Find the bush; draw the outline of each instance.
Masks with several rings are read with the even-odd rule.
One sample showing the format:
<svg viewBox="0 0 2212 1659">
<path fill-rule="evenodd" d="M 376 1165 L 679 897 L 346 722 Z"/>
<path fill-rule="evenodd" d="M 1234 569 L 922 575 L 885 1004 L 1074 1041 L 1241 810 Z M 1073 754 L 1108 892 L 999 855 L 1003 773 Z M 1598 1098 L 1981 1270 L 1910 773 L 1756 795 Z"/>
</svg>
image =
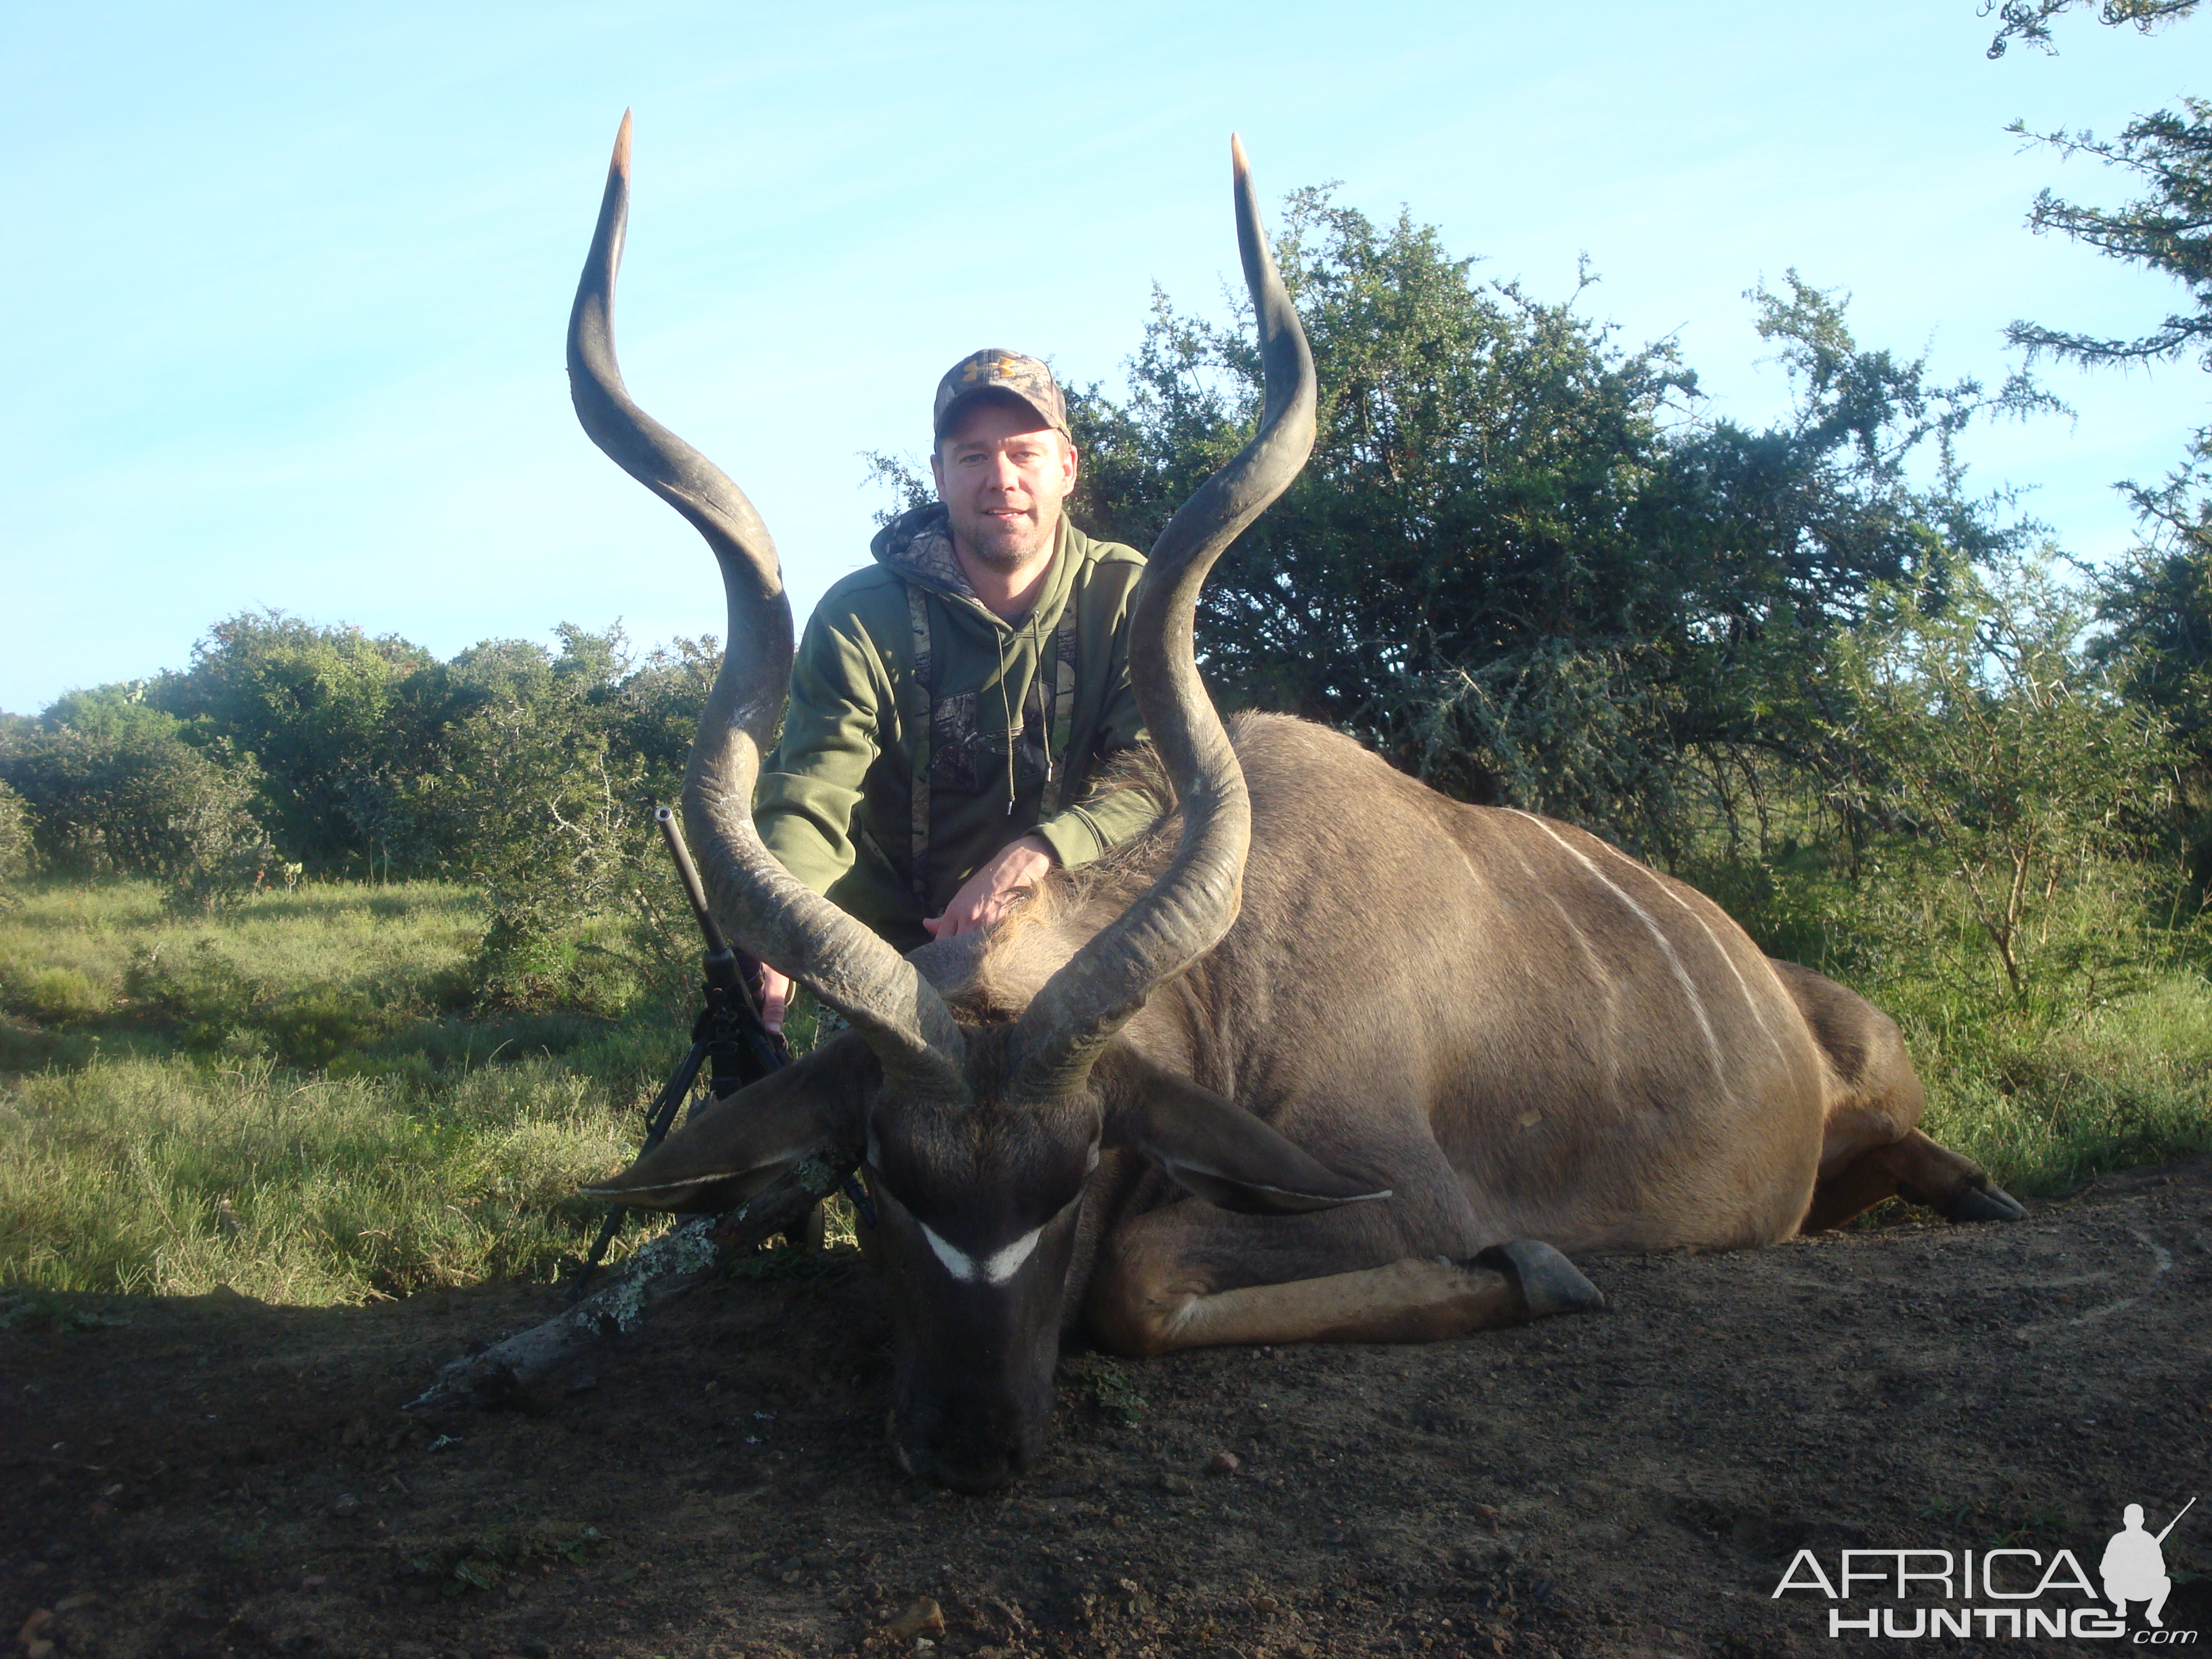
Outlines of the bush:
<svg viewBox="0 0 2212 1659">
<path fill-rule="evenodd" d="M 404 798 L 415 775 L 436 767 L 433 733 L 442 694 L 429 653 L 393 635 L 371 639 L 355 628 L 319 626 L 276 611 L 244 613 L 215 624 L 197 647 L 188 671 L 164 675 L 147 690 L 151 702 L 258 761 L 260 810 L 287 858 L 318 872 L 390 872 L 395 853 L 404 873 L 418 873 L 419 839 Z"/>
<path fill-rule="evenodd" d="M 2145 898 L 2171 864 L 2169 803 L 2176 754 L 2160 720 L 2116 695 L 2106 665 L 2085 660 L 2076 647 L 2088 620 L 2086 606 L 2055 580 L 2047 559 L 1993 560 L 1985 574 L 1941 558 L 1921 585 L 1877 586 L 1863 623 L 1838 635 L 1833 658 L 1838 711 L 1827 719 L 1832 754 L 1850 760 L 1832 782 L 1830 800 L 1846 822 L 1873 823 L 1899 832 L 1899 846 L 1941 864 L 2013 996 L 2024 1000 L 2051 931 L 2039 913 L 2094 869 L 2100 883 Z"/>
<path fill-rule="evenodd" d="M 1277 249 L 1313 349 L 1319 387 L 1313 458 L 1277 503 L 1229 548 L 1208 582 L 1194 624 L 1209 682 L 1231 702 L 1285 709 L 1335 726 L 1449 795 L 1559 814 L 1647 854 L 1678 854 L 1696 840 L 1711 769 L 1784 756 L 1802 765 L 1817 757 L 1819 733 L 1798 713 L 1834 630 L 1859 617 L 1870 584 L 1911 577 L 1937 545 L 1978 557 L 2013 544 L 1996 502 L 1966 497 L 1951 441 L 1980 416 L 2045 404 L 2026 383 L 1939 385 L 1926 362 L 1859 344 L 1840 301 L 1789 274 L 1784 292 L 1757 291 L 1757 325 L 1790 374 L 1796 405 L 1785 422 L 1756 432 L 1701 415 L 1693 374 L 1667 341 L 1630 350 L 1569 300 L 1546 303 L 1511 283 L 1486 283 L 1408 214 L 1381 224 L 1312 189 L 1290 197 Z M 1086 528 L 1145 547 L 1200 481 L 1241 446 L 1262 401 L 1259 360 L 1245 329 L 1178 313 L 1158 295 L 1120 404 L 1093 389 L 1070 405 L 1085 466 L 1076 507 Z M 878 474 L 914 498 L 925 481 L 894 459 L 878 458 Z"/>
<path fill-rule="evenodd" d="M 185 740 L 175 720 L 155 711 L 142 710 L 138 718 L 103 729 L 58 725 L 16 741 L 5 757 L 7 781 L 26 809 L 40 864 L 51 871 L 82 876 L 110 873 L 155 878 L 204 908 L 258 884 L 273 854 L 252 813 L 258 776 L 251 761 L 219 746 L 205 752 Z"/>
<path fill-rule="evenodd" d="M 105 1011 L 109 1002 L 82 973 L 68 968 L 46 969 L 32 978 L 22 999 L 23 1011 L 41 1020 L 57 1022 L 91 1018 Z"/>
<path fill-rule="evenodd" d="M 31 815 L 22 796 L 5 781 L 0 780 L 0 880 L 15 879 L 27 873 L 31 866 L 33 850 Z"/>
</svg>

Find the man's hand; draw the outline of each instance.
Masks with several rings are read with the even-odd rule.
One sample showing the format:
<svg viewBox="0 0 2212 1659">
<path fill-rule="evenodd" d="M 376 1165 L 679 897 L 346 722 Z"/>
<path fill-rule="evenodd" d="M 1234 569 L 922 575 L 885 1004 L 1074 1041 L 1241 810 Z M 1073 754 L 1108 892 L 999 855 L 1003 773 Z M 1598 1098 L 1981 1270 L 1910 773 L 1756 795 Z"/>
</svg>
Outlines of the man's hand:
<svg viewBox="0 0 2212 1659">
<path fill-rule="evenodd" d="M 1030 834 L 1011 842 L 974 873 L 958 891 L 940 916 L 924 920 L 923 925 L 934 939 L 948 939 L 991 926 L 1005 914 L 1017 896 L 1042 879 L 1055 862 L 1048 845 L 1040 837 Z"/>
<path fill-rule="evenodd" d="M 769 1034 L 781 1035 L 789 1004 L 793 981 L 765 963 L 760 963 L 759 969 L 762 1023 Z"/>
<path fill-rule="evenodd" d="M 989 927 L 1002 916 L 1018 895 L 1041 880 L 1055 862 L 1048 843 L 1033 835 L 1021 837 L 1000 850 L 966 882 L 940 916 L 923 920 L 923 926 L 933 938 L 945 939 Z M 769 1032 L 781 1034 L 792 994 L 793 980 L 763 962 L 759 964 L 763 1023 Z"/>
</svg>

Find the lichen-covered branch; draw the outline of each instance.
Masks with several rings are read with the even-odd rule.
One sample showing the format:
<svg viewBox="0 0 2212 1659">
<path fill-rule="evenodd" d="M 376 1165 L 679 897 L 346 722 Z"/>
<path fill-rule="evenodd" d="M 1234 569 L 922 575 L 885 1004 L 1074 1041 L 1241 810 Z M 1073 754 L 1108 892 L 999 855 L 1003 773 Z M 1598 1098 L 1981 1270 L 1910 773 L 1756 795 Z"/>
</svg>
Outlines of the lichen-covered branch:
<svg viewBox="0 0 2212 1659">
<path fill-rule="evenodd" d="M 603 1338 L 633 1329 L 651 1307 L 699 1284 L 726 1260 L 799 1224 L 849 1173 L 813 1158 L 802 1158 L 744 1205 L 723 1216 L 691 1218 L 640 1249 L 611 1284 L 569 1310 L 446 1367 L 431 1387 L 404 1408 L 410 1412 L 506 1403 L 573 1353 Z"/>
</svg>

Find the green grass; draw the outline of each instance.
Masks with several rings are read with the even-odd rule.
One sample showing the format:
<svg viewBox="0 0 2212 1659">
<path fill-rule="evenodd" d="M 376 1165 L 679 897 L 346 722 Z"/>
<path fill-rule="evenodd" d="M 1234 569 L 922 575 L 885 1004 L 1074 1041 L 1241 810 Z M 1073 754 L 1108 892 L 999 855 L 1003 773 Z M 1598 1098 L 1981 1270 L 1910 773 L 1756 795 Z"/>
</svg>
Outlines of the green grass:
<svg viewBox="0 0 2212 1659">
<path fill-rule="evenodd" d="M 1966 1026 L 1946 1012 L 1935 1020 L 1910 1009 L 1901 1023 L 1929 1086 L 1931 1104 L 1923 1127 L 1933 1137 L 1980 1161 L 1999 1183 L 2022 1195 L 2055 1194 L 2101 1171 L 2212 1154 L 2212 985 L 2191 972 L 2177 975 L 2063 1016 L 1995 1014 Z"/>
<path fill-rule="evenodd" d="M 617 1017 L 561 1012 L 479 1018 L 467 1012 L 485 918 L 475 895 L 455 886 L 331 884 L 255 896 L 218 917 L 183 918 L 150 884 L 0 883 L 0 1284 L 36 1291 L 194 1294 L 223 1285 L 268 1301 L 349 1302 L 501 1275 L 548 1276 L 589 1237 L 599 1212 L 570 1197 L 580 1182 L 627 1161 L 638 1131 L 636 1112 L 684 1048 L 686 1012 L 640 993 Z M 1849 880 L 1812 857 L 1685 872 L 1730 908 L 1768 950 L 1831 972 L 1898 1017 L 1929 1091 L 1929 1130 L 2022 1195 L 2049 1195 L 2101 1170 L 2212 1152 L 2212 990 L 2204 930 L 2159 912 L 2132 870 L 2099 866 L 2040 903 L 2024 994 L 2009 990 L 1943 874 L 1899 854 Z"/>
<path fill-rule="evenodd" d="M 234 1066 L 136 1057 L 44 1073 L 0 1089 L 0 1281 L 50 1290 L 193 1295 L 222 1285 L 264 1300 L 311 1304 L 354 1301 L 496 1276 L 539 1274 L 574 1249 L 599 1212 L 572 1199 L 576 1185 L 627 1160 L 634 1133 L 595 1079 L 540 1055 L 516 1066 L 478 1069 L 433 1092 L 388 1079 L 316 1078 L 257 1060 Z"/>
<path fill-rule="evenodd" d="M 2038 901 L 2021 951 L 2026 984 L 2013 990 L 1954 882 L 1909 849 L 1889 848 L 1850 879 L 1808 855 L 1767 866 L 1745 863 L 1682 872 L 1727 906 L 1769 953 L 1817 968 L 1864 995 L 1897 1019 L 1929 1096 L 1924 1130 L 1981 1164 L 1998 1183 L 2023 1196 L 2053 1195 L 2105 1170 L 2212 1154 L 2212 945 L 2202 919 L 2178 912 L 2138 867 L 2097 862 Z"/>
<path fill-rule="evenodd" d="M 155 884 L 118 880 L 91 884 L 56 882 L 6 884 L 0 915 L 0 1072 L 88 1062 L 97 1043 L 142 1053 L 191 1052 L 314 1066 L 421 1019 L 465 1007 L 471 994 L 467 969 L 483 930 L 480 901 L 468 889 L 434 884 L 313 885 L 254 895 L 220 917 L 187 917 L 174 910 Z"/>
<path fill-rule="evenodd" d="M 470 1019 L 468 974 L 485 926 L 477 896 L 453 886 L 332 884 L 256 896 L 220 917 L 183 919 L 149 884 L 0 885 L 0 1283 L 46 1290 L 194 1295 L 221 1285 L 267 1300 L 307 1304 L 356 1301 L 498 1275 L 546 1275 L 594 1229 L 600 1211 L 571 1198 L 576 1185 L 628 1160 L 638 1131 L 635 1111 L 684 1044 L 669 1009 L 643 1000 L 622 1020 L 556 1013 Z"/>
</svg>

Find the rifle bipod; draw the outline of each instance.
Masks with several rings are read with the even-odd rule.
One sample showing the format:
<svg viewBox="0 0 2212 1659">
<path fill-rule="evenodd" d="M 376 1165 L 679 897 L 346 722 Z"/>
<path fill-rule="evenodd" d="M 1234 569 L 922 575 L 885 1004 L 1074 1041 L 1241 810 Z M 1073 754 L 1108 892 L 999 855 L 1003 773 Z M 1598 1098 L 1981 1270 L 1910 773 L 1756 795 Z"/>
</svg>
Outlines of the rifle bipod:
<svg viewBox="0 0 2212 1659">
<path fill-rule="evenodd" d="M 729 946 L 707 904 L 703 889 L 672 811 L 659 805 L 653 812 L 705 944 L 703 1007 L 693 1026 L 691 1047 L 647 1110 L 647 1132 L 638 1156 L 650 1152 L 666 1138 L 704 1066 L 708 1070 L 709 1098 L 725 1098 L 789 1063 L 790 1054 L 780 1034 L 767 1030 L 748 982 L 753 964 Z M 585 1297 L 591 1279 L 629 1212 L 619 1206 L 608 1214 L 565 1300 L 573 1308 Z M 805 1222 L 785 1235 L 792 1247 L 819 1250 L 823 1245 L 826 1218 L 817 1204 Z"/>
</svg>

